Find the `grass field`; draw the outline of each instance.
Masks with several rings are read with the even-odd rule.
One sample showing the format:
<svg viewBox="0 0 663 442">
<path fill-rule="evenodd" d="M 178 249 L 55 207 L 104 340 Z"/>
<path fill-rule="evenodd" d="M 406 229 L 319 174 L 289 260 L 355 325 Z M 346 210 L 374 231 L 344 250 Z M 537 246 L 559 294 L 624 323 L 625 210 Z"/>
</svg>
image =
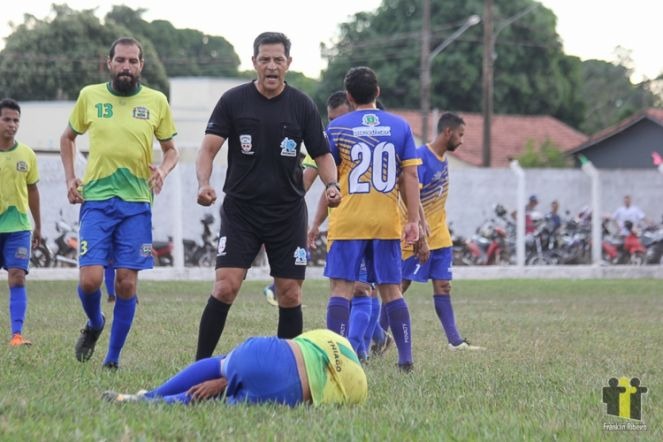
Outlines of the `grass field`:
<svg viewBox="0 0 663 442">
<path fill-rule="evenodd" d="M 73 347 L 84 320 L 73 282 L 29 282 L 29 306 L 25 333 L 35 344 L 26 349 L 0 345 L 0 441 L 91 440 L 290 440 L 312 441 L 383 440 L 406 441 L 467 440 L 621 440 L 625 437 L 663 441 L 663 291 L 660 280 L 565 281 L 504 280 L 455 282 L 453 296 L 459 330 L 473 342 L 489 348 L 483 353 L 450 353 L 432 306 L 430 286 L 413 285 L 407 295 L 412 318 L 415 371 L 407 375 L 396 370 L 396 349 L 370 361 L 366 369 L 369 382 L 369 399 L 363 406 L 343 408 L 260 406 L 228 406 L 215 401 L 190 407 L 149 404 L 112 405 L 99 400 L 103 390 L 132 391 L 156 385 L 193 360 L 199 319 L 212 283 L 186 282 L 142 282 L 139 288 L 140 302 L 133 328 L 123 353 L 120 370 L 112 373 L 100 369 L 110 330 L 104 331 L 93 359 L 83 365 L 75 360 Z M 247 281 L 231 312 L 217 352 L 224 352 L 248 336 L 276 333 L 277 309 L 264 302 L 261 293 L 263 282 Z M 634 422 L 607 415 L 601 392 L 610 377 L 638 377 L 649 392 L 642 399 L 642 415 L 647 431 L 628 432 L 604 430 L 604 424 Z M 304 309 L 305 330 L 324 326 L 328 283 L 322 281 L 306 281 Z M 0 330 L 9 342 L 7 307 L 0 314 Z M 0 300 L 7 301 L 6 282 L 1 281 Z M 113 314 L 109 305 L 103 305 L 108 318 Z"/>
</svg>

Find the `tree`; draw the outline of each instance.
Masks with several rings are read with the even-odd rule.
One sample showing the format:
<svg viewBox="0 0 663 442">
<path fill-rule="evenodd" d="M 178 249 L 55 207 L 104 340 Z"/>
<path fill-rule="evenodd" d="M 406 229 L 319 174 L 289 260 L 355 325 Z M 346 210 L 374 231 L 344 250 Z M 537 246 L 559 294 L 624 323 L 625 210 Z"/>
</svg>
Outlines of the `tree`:
<svg viewBox="0 0 663 442">
<path fill-rule="evenodd" d="M 611 126 L 643 109 L 660 104 L 660 98 L 655 95 L 656 80 L 648 81 L 635 85 L 629 80 L 633 70 L 628 66 L 630 60 L 626 54 L 623 54 L 619 65 L 600 60 L 589 60 L 582 63 L 582 86 L 581 93 L 588 106 L 580 127 L 584 132 L 591 134 Z"/>
<path fill-rule="evenodd" d="M 558 147 L 550 139 L 546 139 L 536 150 L 535 146 L 535 142 L 530 140 L 526 143 L 524 151 L 518 158 L 520 165 L 525 168 L 563 168 L 571 166 L 571 162 Z"/>
<path fill-rule="evenodd" d="M 125 6 L 115 6 L 106 16 L 106 23 L 115 23 L 125 27 L 134 33 L 153 43 L 156 49 L 169 77 L 191 76 L 234 77 L 238 75 L 238 69 L 240 61 L 231 44 L 223 37 L 205 35 L 199 31 L 191 29 L 177 29 L 169 21 L 159 20 L 147 22 L 142 17 L 146 10 L 140 8 L 135 10 Z"/>
<path fill-rule="evenodd" d="M 553 115 L 574 126 L 580 125 L 584 106 L 577 93 L 581 79 L 580 61 L 563 53 L 559 37 L 555 30 L 556 18 L 552 11 L 539 6 L 527 15 L 527 20 L 520 20 L 503 29 L 497 41 L 494 86 L 494 110 L 498 113 Z M 323 49 L 329 61 L 327 70 L 323 74 L 320 95 L 342 87 L 343 76 L 349 67 L 361 64 L 371 66 L 378 74 L 382 92 L 382 98 L 387 107 L 419 108 L 419 78 L 421 3 L 404 0 L 385 0 L 375 12 L 355 14 L 351 21 L 340 25 L 340 39 L 334 47 Z M 435 109 L 479 112 L 481 108 L 482 29 L 478 26 L 469 29 L 432 61 L 431 104 Z M 430 48 L 435 48 L 457 29 L 470 15 L 482 15 L 482 0 L 432 0 L 431 9 L 432 36 Z M 495 5 L 495 26 L 532 5 L 535 0 L 502 0 Z"/>
<path fill-rule="evenodd" d="M 52 5 L 55 16 L 51 21 L 38 19 L 31 15 L 26 15 L 24 20 L 7 39 L 5 48 L 0 53 L 0 95 L 12 97 L 19 100 L 34 100 L 75 99 L 83 85 L 107 81 L 109 77 L 106 66 L 109 46 L 118 37 L 132 34 L 127 28 L 111 22 L 103 26 L 92 10 L 74 11 L 65 5 Z M 161 63 L 153 46 L 150 41 L 142 41 L 145 61 L 145 68 L 142 74 L 143 83 L 168 94 L 168 82 L 164 67 Z"/>
</svg>

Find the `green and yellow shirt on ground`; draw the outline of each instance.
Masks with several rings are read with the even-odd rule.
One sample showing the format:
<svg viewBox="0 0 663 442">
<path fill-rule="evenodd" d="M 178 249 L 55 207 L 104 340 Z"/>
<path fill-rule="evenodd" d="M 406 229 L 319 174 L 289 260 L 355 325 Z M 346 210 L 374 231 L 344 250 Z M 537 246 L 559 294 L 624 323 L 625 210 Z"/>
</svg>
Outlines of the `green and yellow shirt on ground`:
<svg viewBox="0 0 663 442">
<path fill-rule="evenodd" d="M 329 330 L 320 329 L 304 333 L 294 339 L 301 349 L 305 364 L 312 398 L 314 405 L 327 404 L 355 404 L 364 402 L 367 397 L 367 379 L 364 371 L 351 345 L 347 339 Z"/>
</svg>

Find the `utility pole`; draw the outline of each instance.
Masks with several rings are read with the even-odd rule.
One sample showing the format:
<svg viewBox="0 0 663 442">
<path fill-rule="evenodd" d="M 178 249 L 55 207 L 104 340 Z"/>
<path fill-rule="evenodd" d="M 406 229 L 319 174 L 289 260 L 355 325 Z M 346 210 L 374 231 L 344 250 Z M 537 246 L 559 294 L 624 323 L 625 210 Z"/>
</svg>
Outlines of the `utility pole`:
<svg viewBox="0 0 663 442">
<path fill-rule="evenodd" d="M 430 0 L 422 0 L 423 4 L 422 15 L 421 51 L 420 70 L 420 104 L 422 120 L 421 134 L 422 144 L 428 142 L 429 132 L 429 127 L 428 122 L 430 110 L 430 90 L 431 86 L 430 49 L 430 11 L 431 9 Z"/>
<path fill-rule="evenodd" d="M 421 46 L 422 46 L 420 66 L 420 101 L 422 120 L 422 142 L 426 143 L 430 136 L 429 124 L 431 85 L 431 66 L 434 58 L 447 48 L 447 47 L 471 27 L 479 23 L 482 19 L 477 15 L 473 15 L 467 18 L 461 26 L 431 51 L 430 48 L 430 35 L 431 31 L 430 26 L 430 11 L 431 9 L 430 0 L 423 0 L 423 6 Z"/>
<path fill-rule="evenodd" d="M 491 136 L 493 105 L 493 46 L 494 42 L 493 37 L 493 0 L 484 0 L 484 8 L 483 21 L 484 25 L 483 52 L 483 103 L 482 107 L 483 115 L 483 138 L 482 161 L 482 167 L 491 167 Z"/>
</svg>

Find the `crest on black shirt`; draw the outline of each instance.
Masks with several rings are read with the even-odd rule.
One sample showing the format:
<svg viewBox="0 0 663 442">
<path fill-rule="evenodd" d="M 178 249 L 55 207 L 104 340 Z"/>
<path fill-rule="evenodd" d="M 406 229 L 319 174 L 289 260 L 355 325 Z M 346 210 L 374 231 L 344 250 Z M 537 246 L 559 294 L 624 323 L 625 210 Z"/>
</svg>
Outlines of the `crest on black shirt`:
<svg viewBox="0 0 663 442">
<path fill-rule="evenodd" d="M 281 149 L 281 156 L 294 157 L 296 156 L 296 149 L 297 143 L 293 140 L 287 137 L 285 137 L 282 141 L 280 145 Z"/>
<path fill-rule="evenodd" d="M 253 155 L 255 153 L 252 149 L 252 136 L 250 135 L 244 134 L 246 135 L 240 135 L 239 137 L 241 149 L 243 154 L 249 155 Z"/>
</svg>

